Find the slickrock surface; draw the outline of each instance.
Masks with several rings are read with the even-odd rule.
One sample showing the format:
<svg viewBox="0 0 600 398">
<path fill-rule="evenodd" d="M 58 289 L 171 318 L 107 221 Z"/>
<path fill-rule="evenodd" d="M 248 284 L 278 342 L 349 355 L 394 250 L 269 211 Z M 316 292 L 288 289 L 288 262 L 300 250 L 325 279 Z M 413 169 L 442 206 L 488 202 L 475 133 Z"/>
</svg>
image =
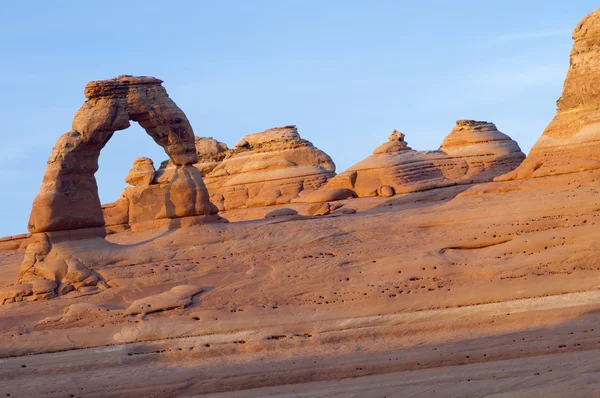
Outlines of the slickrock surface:
<svg viewBox="0 0 600 398">
<path fill-rule="evenodd" d="M 161 224 L 142 232 L 117 231 L 105 238 L 72 234 L 32 234 L 25 249 L 5 246 L 0 257 L 0 359 L 0 395 L 15 397 L 171 397 L 189 397 L 210 394 L 215 397 L 402 397 L 409 396 L 596 397 L 600 388 L 600 171 L 593 169 L 528 178 L 471 185 L 467 181 L 487 178 L 522 158 L 516 145 L 487 122 L 460 122 L 438 151 L 419 153 L 408 148 L 401 133 L 395 132 L 366 164 L 378 165 L 379 174 L 362 167 L 334 178 L 375 196 L 311 203 L 296 201 L 281 205 L 235 208 L 222 213 L 231 223 L 199 224 L 180 229 Z M 433 189 L 397 195 L 427 170 L 436 171 L 455 185 L 444 186 L 431 177 Z M 236 157 L 254 159 L 262 145 L 273 147 L 267 136 L 248 136 L 234 151 Z M 593 35 L 599 9 L 575 33 L 589 38 L 586 48 L 600 44 L 600 37 Z M 600 101 L 582 85 L 571 90 L 591 108 Z M 188 212 L 189 198 L 180 198 L 170 213 Z M 421 165 L 401 184 L 397 183 L 408 171 L 407 158 Z M 293 130 L 288 129 L 274 141 L 297 142 Z M 212 144 L 211 154 L 226 152 L 221 164 L 227 163 L 229 150 Z M 116 219 L 122 203 L 104 211 Z M 43 277 L 22 264 L 32 264 L 49 277 Z M 31 277 L 19 284 L 13 284 L 18 273 Z M 592 78 L 600 67 L 585 63 Z M 584 152 L 573 146 L 574 160 Z M 170 179 L 179 178 L 177 166 Z M 376 180 L 372 187 L 364 175 Z"/>
<path fill-rule="evenodd" d="M 587 170 L 600 169 L 600 102 L 598 97 L 600 92 L 600 69 L 597 65 L 600 61 L 600 11 L 597 10 L 583 19 L 577 26 L 573 32 L 574 45 L 570 55 L 570 64 L 562 94 L 557 103 L 557 114 L 531 150 L 527 159 L 516 171 L 498 179 L 506 180 L 541 177 L 571 173 Z"/>
<path fill-rule="evenodd" d="M 315 147 L 308 141 L 301 138 L 295 126 L 285 126 L 246 136 L 236 144 L 236 148 L 219 164 L 210 173 L 203 175 L 212 200 L 221 211 L 245 207 L 256 207 L 289 203 L 300 196 L 308 194 L 321 186 L 334 175 L 335 165 L 329 156 Z"/>
<path fill-rule="evenodd" d="M 493 180 L 493 178 L 513 170 L 522 162 L 525 157 L 517 143 L 508 136 L 498 131 L 493 123 L 464 120 L 459 120 L 438 151 L 413 151 L 405 141 L 405 135 L 395 130 L 388 137 L 389 141 L 374 150 L 373 155 L 358 163 L 329 181 L 323 189 L 344 188 L 354 190 L 359 197 L 372 196 L 389 196 L 444 187 L 453 185 L 479 183 Z"/>
<path fill-rule="evenodd" d="M 146 314 L 161 311 L 169 310 L 177 308 L 184 308 L 192 303 L 192 297 L 201 292 L 202 288 L 198 286 L 188 285 L 180 285 L 182 286 L 177 286 L 168 291 L 152 296 L 139 299 L 133 302 L 124 312 L 125 315 L 140 314 Z"/>
<path fill-rule="evenodd" d="M 329 215 L 290 219 L 285 217 L 207 225 L 169 231 L 166 227 L 139 233 L 125 232 L 108 235 L 109 246 L 100 239 L 70 241 L 67 249 L 111 288 L 89 292 L 75 290 L 51 300 L 0 305 L 1 342 L 0 394 L 15 396 L 131 396 L 132 392 L 146 396 L 189 396 L 229 390 L 232 396 L 267 396 L 265 390 L 245 391 L 271 385 L 270 393 L 326 389 L 331 396 L 342 386 L 310 383 L 344 379 L 363 396 L 382 396 L 380 388 L 424 392 L 425 386 L 466 395 L 486 392 L 531 394 L 532 388 L 543 388 L 551 396 L 563 396 L 573 388 L 598 388 L 600 338 L 599 247 L 600 174 L 587 172 L 556 177 L 554 185 L 540 183 L 542 179 L 525 180 L 521 190 L 455 198 L 456 194 L 467 187 L 458 186 L 388 198 L 361 198 L 338 202 L 345 206 Z M 203 287 L 186 307 L 125 317 L 124 313 L 137 301 L 163 294 L 182 284 Z M 0 252 L 0 283 L 5 286 L 12 284 L 23 256 L 23 251 Z M 269 212 L 275 208 L 237 209 L 222 215 L 234 221 L 234 212 Z M 306 215 L 307 203 L 282 205 Z M 580 366 L 588 366 L 586 382 L 571 384 L 582 374 Z M 391 372 L 397 372 L 395 384 L 383 383 Z M 335 216 L 346 207 L 359 212 Z M 69 307 L 83 303 L 98 307 Z"/>
</svg>

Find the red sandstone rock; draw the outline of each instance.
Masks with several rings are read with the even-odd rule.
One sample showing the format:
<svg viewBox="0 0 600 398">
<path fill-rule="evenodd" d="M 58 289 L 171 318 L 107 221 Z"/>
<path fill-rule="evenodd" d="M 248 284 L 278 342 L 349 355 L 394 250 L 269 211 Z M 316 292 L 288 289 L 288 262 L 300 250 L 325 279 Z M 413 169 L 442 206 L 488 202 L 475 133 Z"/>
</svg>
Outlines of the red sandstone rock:
<svg viewBox="0 0 600 398">
<path fill-rule="evenodd" d="M 201 172 L 212 202 L 222 211 L 240 208 L 266 206 L 291 203 L 323 186 L 329 178 L 334 177 L 335 166 L 330 157 L 315 147 L 308 141 L 301 138 L 295 126 L 285 126 L 246 136 L 236 144 L 236 149 L 230 151 L 226 145 L 212 138 L 196 138 L 196 149 L 199 161 L 193 165 Z M 154 184 L 150 189 L 156 192 L 166 189 L 166 184 L 171 183 L 175 172 L 175 165 L 170 161 L 163 163 L 157 172 Z M 136 206 L 136 198 L 126 191 L 124 195 L 130 199 L 132 206 Z M 131 215 L 136 212 L 130 210 Z M 150 218 L 151 213 L 146 212 Z"/>
<path fill-rule="evenodd" d="M 495 177 L 510 171 L 519 165 L 525 157 L 516 142 L 497 130 L 495 125 L 491 123 L 466 120 L 459 120 L 451 133 L 447 136 L 438 151 L 415 151 L 410 149 L 404 141 L 404 135 L 396 131 L 389 135 L 389 142 L 377 148 L 372 155 L 330 180 L 323 189 L 344 188 L 354 190 L 359 197 L 372 196 L 385 196 L 426 190 L 460 184 L 466 184 L 490 181 Z"/>
<path fill-rule="evenodd" d="M 557 102 L 557 111 L 554 118 L 531 150 L 527 158 L 520 167 L 511 173 L 496 179 L 499 181 L 550 176 L 596 169 L 600 169 L 600 104 L 598 97 L 600 90 L 600 69 L 597 65 L 600 61 L 600 10 L 596 10 L 581 21 L 573 32 L 574 43 L 570 57 L 570 65 L 561 96 Z"/>
<path fill-rule="evenodd" d="M 224 209 L 233 209 L 243 207 L 256 207 L 289 203 L 303 191 L 310 191 L 320 187 L 335 173 L 335 165 L 329 156 L 315 147 L 308 141 L 301 139 L 295 126 L 285 126 L 246 136 L 236 145 L 236 149 L 229 154 L 223 161 L 204 177 L 211 199 L 223 198 L 222 202 L 216 204 Z"/>
<path fill-rule="evenodd" d="M 297 215 L 298 213 L 296 210 L 288 208 L 279 208 L 281 209 L 277 209 L 270 212 L 265 215 L 265 218 L 273 218 L 280 217 Z"/>
<path fill-rule="evenodd" d="M 323 188 L 312 193 L 306 197 L 301 200 L 310 203 L 317 203 L 335 201 L 350 199 L 357 197 L 353 190 L 345 188 Z"/>
<path fill-rule="evenodd" d="M 143 157 L 139 158 L 135 158 L 133 166 L 125 178 L 125 182 L 130 185 L 139 186 L 146 186 L 151 184 L 154 179 L 155 171 L 154 165 L 152 160 L 148 158 Z"/>
<path fill-rule="evenodd" d="M 331 208 L 329 203 L 325 202 L 326 203 L 315 203 L 307 207 L 306 211 L 308 215 L 313 216 L 323 216 L 327 215 L 331 213 Z"/>
</svg>

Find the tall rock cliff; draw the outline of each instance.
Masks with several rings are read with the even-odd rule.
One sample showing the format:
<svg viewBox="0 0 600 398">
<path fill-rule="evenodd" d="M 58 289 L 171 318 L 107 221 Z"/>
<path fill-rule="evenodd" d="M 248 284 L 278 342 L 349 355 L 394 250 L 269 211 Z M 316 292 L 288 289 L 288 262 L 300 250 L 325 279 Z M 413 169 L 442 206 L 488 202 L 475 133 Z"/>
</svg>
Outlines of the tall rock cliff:
<svg viewBox="0 0 600 398">
<path fill-rule="evenodd" d="M 573 33 L 574 44 L 570 56 L 570 64 L 562 94 L 557 103 L 557 113 L 534 146 L 523 164 L 513 172 L 495 179 L 499 181 L 540 177 L 571 173 L 600 168 L 600 8 L 584 18 L 576 27 Z"/>
</svg>

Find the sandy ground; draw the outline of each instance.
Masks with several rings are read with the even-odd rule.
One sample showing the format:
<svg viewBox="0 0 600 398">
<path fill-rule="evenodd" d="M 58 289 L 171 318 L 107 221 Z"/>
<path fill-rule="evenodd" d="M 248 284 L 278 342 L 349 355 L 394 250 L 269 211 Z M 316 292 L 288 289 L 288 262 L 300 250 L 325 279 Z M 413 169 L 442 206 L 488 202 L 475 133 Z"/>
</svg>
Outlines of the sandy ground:
<svg viewBox="0 0 600 398">
<path fill-rule="evenodd" d="M 599 396 L 600 306 L 600 181 L 592 172 L 514 183 L 491 184 L 471 188 L 459 187 L 391 198 L 354 199 L 343 204 L 358 210 L 357 214 L 320 217 L 292 216 L 266 220 L 261 217 L 274 208 L 243 210 L 222 214 L 232 223 L 200 226 L 173 231 L 161 230 L 110 235 L 109 241 L 89 240 L 66 243 L 59 249 L 73 252 L 112 286 L 98 294 L 70 294 L 54 300 L 0 306 L 0 396 L 68 397 L 193 396 L 210 393 L 230 397 L 296 396 L 311 397 L 498 396 Z M 181 284 L 203 287 L 188 306 L 134 315 L 125 311 L 135 301 L 162 294 Z M 22 256 L 20 251 L 0 251 L 0 287 L 14 283 Z M 303 212 L 303 204 L 289 206 Z"/>
</svg>

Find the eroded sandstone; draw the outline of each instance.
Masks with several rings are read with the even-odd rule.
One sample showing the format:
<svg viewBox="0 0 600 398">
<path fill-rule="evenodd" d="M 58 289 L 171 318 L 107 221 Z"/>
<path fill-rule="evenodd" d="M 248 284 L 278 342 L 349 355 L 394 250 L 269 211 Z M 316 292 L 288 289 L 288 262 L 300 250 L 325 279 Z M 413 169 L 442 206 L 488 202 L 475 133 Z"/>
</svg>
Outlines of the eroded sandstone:
<svg viewBox="0 0 600 398">
<path fill-rule="evenodd" d="M 172 226 L 180 226 L 196 223 L 217 213 L 217 208 L 211 204 L 199 170 L 191 165 L 198 162 L 194 132 L 186 116 L 169 97 L 160 80 L 150 77 L 136 77 L 123 75 L 113 79 L 89 82 L 83 90 L 87 99 L 75 115 L 71 130 L 59 138 L 50 156 L 39 193 L 34 200 L 28 227 L 32 234 L 22 263 L 18 282 L 23 288 L 14 294 L 15 299 L 28 295 L 34 299 L 66 294 L 74 290 L 86 292 L 107 286 L 99 275 L 77 258 L 76 254 L 52 249 L 54 245 L 64 241 L 97 237 L 103 238 L 106 233 L 105 225 L 109 223 L 109 231 L 117 232 L 125 228 L 136 214 L 130 207 L 137 191 L 147 189 L 155 178 L 152 160 L 145 158 L 137 158 L 126 180 L 133 192 L 112 205 L 101 207 L 94 173 L 98 170 L 99 153 L 116 131 L 126 129 L 132 120 L 138 122 L 145 130 L 165 151 L 175 166 L 171 180 L 152 203 L 157 209 L 152 217 Z M 52 281 L 57 287 L 51 292 L 36 290 L 34 286 L 38 280 Z M 32 289 L 25 288 L 32 283 Z"/>
<path fill-rule="evenodd" d="M 514 170 L 525 158 L 517 143 L 508 136 L 498 131 L 493 123 L 465 120 L 459 120 L 449 135 L 445 139 L 438 151 L 414 151 L 405 143 L 405 135 L 394 130 L 388 138 L 388 142 L 375 149 L 372 155 L 332 179 L 325 185 L 324 190 L 345 188 L 354 191 L 359 197 L 372 196 L 390 197 L 394 195 L 445 187 L 453 185 L 478 183 L 490 181 L 495 177 Z"/>
<path fill-rule="evenodd" d="M 195 138 L 195 145 L 198 161 L 192 165 L 200 174 L 210 196 L 211 201 L 220 211 L 284 204 L 299 201 L 313 193 L 335 175 L 335 166 L 330 157 L 307 140 L 302 139 L 295 126 L 284 126 L 245 136 L 231 150 L 225 144 L 210 137 Z M 162 163 L 151 185 L 127 187 L 122 196 L 129 203 L 128 214 L 128 222 L 123 224 L 139 231 L 153 227 L 155 219 L 163 213 L 160 200 L 170 185 L 175 183 L 178 169 L 171 159 Z M 106 205 L 106 215 L 114 219 L 114 204 Z"/>
<path fill-rule="evenodd" d="M 572 173 L 589 170 L 600 169 L 600 103 L 598 99 L 600 91 L 600 69 L 597 64 L 600 60 L 600 10 L 596 10 L 581 21 L 573 31 L 574 44 L 570 56 L 570 63 L 562 94 L 557 103 L 557 111 L 555 116 L 531 150 L 527 158 L 520 167 L 510 174 L 498 178 L 498 181 L 532 178 Z"/>
</svg>

